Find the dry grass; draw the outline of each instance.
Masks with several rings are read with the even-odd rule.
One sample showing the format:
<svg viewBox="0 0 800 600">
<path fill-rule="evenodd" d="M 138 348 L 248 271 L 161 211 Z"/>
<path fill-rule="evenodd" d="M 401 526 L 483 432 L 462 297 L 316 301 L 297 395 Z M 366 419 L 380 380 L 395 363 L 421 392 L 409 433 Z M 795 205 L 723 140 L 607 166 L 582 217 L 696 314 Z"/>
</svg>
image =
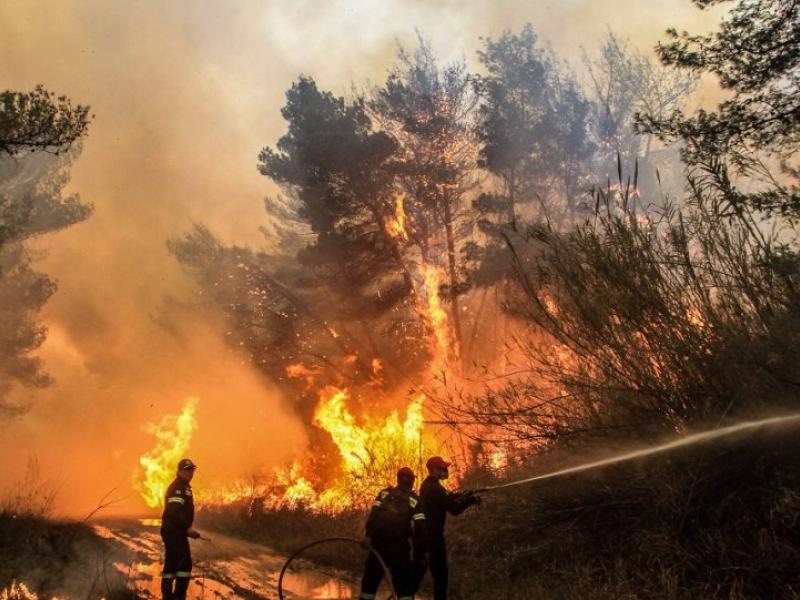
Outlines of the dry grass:
<svg viewBox="0 0 800 600">
<path fill-rule="evenodd" d="M 751 432 L 595 471 L 485 494 L 483 505 L 450 522 L 451 597 L 457 600 L 500 598 L 620 599 L 625 598 L 798 598 L 800 589 L 800 470 L 796 458 L 800 453 L 800 427 L 794 424 Z M 337 518 L 300 511 L 261 512 L 255 515 L 245 506 L 219 508 L 203 512 L 203 524 L 290 552 L 308 541 L 330 536 L 361 534 L 363 515 L 349 512 Z M 363 558 L 357 549 L 330 548 L 312 558 L 316 561 L 359 572 Z M 576 455 L 555 450 L 518 469 L 510 478 L 575 463 Z"/>
<path fill-rule="evenodd" d="M 800 555 L 800 469 L 796 461 L 800 447 L 797 425 L 772 431 L 763 431 L 708 445 L 689 447 L 664 455 L 535 485 L 499 491 L 487 497 L 485 507 L 454 522 L 451 531 L 454 599 L 501 597 L 551 598 L 796 598 L 800 593 L 800 574 L 796 568 Z"/>
<path fill-rule="evenodd" d="M 27 599 L 39 597 L 85 598 L 89 600 L 103 598 L 109 600 L 133 597 L 124 578 L 117 574 L 110 562 L 110 551 L 105 541 L 98 537 L 88 523 L 53 518 L 52 509 L 57 490 L 53 483 L 42 479 L 36 461 L 31 461 L 23 479 L 10 487 L 0 501 L 0 597 Z"/>
</svg>

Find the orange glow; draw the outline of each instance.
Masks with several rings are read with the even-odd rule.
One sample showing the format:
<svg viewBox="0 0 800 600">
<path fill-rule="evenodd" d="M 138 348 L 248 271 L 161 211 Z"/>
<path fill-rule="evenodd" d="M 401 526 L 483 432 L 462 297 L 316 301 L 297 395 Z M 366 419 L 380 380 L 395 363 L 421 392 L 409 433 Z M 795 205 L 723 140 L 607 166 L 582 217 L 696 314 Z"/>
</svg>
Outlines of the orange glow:
<svg viewBox="0 0 800 600">
<path fill-rule="evenodd" d="M 508 465 L 508 453 L 506 449 L 498 446 L 491 453 L 489 460 L 489 467 L 496 473 L 501 473 Z"/>
<path fill-rule="evenodd" d="M 386 231 L 391 237 L 405 241 L 408 240 L 408 233 L 406 229 L 406 217 L 404 207 L 404 198 L 403 194 L 397 194 L 395 198 L 395 213 L 394 218 L 389 219 L 386 223 Z"/>
<path fill-rule="evenodd" d="M 16 581 L 12 581 L 11 585 L 7 588 L 0 590 L 0 600 L 37 600 L 39 596 L 30 591 L 24 583 L 17 583 Z M 55 597 L 53 600 L 57 600 Z"/>
<path fill-rule="evenodd" d="M 418 397 L 412 400 L 407 409 L 405 421 L 401 421 L 397 411 L 393 411 L 383 420 L 364 417 L 362 425 L 357 424 L 356 420 L 346 407 L 347 391 L 329 386 L 323 390 L 320 403 L 314 417 L 314 423 L 329 433 L 339 450 L 344 471 L 351 475 L 366 475 L 370 471 L 394 471 L 394 463 L 403 458 L 416 458 L 421 433 L 423 428 L 422 407 L 422 398 Z"/>
<path fill-rule="evenodd" d="M 455 346 L 453 342 L 451 329 L 447 312 L 444 308 L 440 297 L 439 290 L 444 274 L 440 268 L 432 265 L 422 264 L 421 268 L 424 286 L 424 303 L 420 309 L 432 333 L 430 342 L 433 358 L 433 366 L 435 370 L 441 368 L 445 362 L 457 359 Z"/>
<path fill-rule="evenodd" d="M 177 464 L 187 451 L 193 432 L 198 428 L 195 416 L 198 399 L 190 397 L 185 400 L 181 413 L 177 416 L 165 416 L 159 424 L 147 424 L 146 431 L 157 438 L 156 444 L 153 449 L 140 457 L 139 462 L 144 471 L 143 478 L 135 483 L 135 487 L 149 507 L 154 508 L 162 506 L 166 489 L 174 478 Z"/>
<path fill-rule="evenodd" d="M 406 408 L 404 419 L 396 409 L 384 417 L 364 416 L 356 419 L 348 406 L 349 391 L 328 385 L 320 394 L 320 400 L 314 415 L 314 425 L 329 433 L 338 451 L 340 459 L 339 467 L 327 477 L 318 474 L 308 475 L 300 461 L 295 461 L 289 468 L 275 470 L 276 485 L 266 498 L 266 506 L 273 509 L 305 507 L 315 511 L 335 513 L 349 507 L 364 507 L 370 503 L 378 486 L 393 482 L 397 468 L 404 466 L 412 466 L 418 464 L 420 451 L 428 449 L 423 438 L 423 396 L 413 397 Z M 248 488 L 224 497 L 225 502 L 252 496 L 252 488 Z"/>
<path fill-rule="evenodd" d="M 315 382 L 315 378 L 321 373 L 321 369 L 317 366 L 309 367 L 302 363 L 295 363 L 286 367 L 286 373 L 289 378 L 301 378 L 305 379 L 306 383 L 309 388 L 313 387 Z"/>
<path fill-rule="evenodd" d="M 371 364 L 374 376 L 380 376 L 383 370 L 383 366 L 382 361 L 378 358 L 373 358 Z"/>
<path fill-rule="evenodd" d="M 220 505 L 229 504 L 244 499 L 250 499 L 262 496 L 267 493 L 267 485 L 239 480 L 227 485 L 209 490 L 202 487 L 198 490 L 194 492 L 195 499 L 199 504 L 214 505 Z"/>
<path fill-rule="evenodd" d="M 559 307 L 555 299 L 549 294 L 544 293 L 540 299 L 542 304 L 548 313 L 549 314 L 554 317 L 559 317 Z"/>
</svg>

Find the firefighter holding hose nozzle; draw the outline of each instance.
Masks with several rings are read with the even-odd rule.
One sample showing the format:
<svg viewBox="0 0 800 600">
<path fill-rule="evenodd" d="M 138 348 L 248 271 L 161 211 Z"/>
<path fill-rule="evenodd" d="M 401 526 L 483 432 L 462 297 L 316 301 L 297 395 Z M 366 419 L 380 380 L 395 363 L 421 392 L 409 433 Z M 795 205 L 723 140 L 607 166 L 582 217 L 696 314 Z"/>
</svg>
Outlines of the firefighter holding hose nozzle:
<svg viewBox="0 0 800 600">
<path fill-rule="evenodd" d="M 194 508 L 192 490 L 190 483 L 197 465 L 186 457 L 178 463 L 176 479 L 167 488 L 160 532 L 165 548 L 165 557 L 161 580 L 162 596 L 164 600 L 185 600 L 191 575 L 192 565 L 191 553 L 188 538 L 199 538 L 200 534 L 192 528 L 194 516 Z"/>
<path fill-rule="evenodd" d="M 480 504 L 481 500 L 474 492 L 449 492 L 442 486 L 441 481 L 449 477 L 449 463 L 439 456 L 429 458 L 426 464 L 429 474 L 420 487 L 420 496 L 425 511 L 430 553 L 429 558 L 429 566 L 433 580 L 434 600 L 446 600 L 448 585 L 448 562 L 444 531 L 447 514 L 459 515 L 471 506 Z M 426 566 L 422 565 L 417 574 L 417 584 L 420 584 L 425 574 Z"/>
<path fill-rule="evenodd" d="M 394 589 L 399 600 L 413 600 L 416 587 L 415 565 L 426 562 L 427 552 L 427 533 L 425 523 L 425 515 L 419 498 L 413 491 L 415 476 L 411 468 L 403 467 L 397 473 L 397 486 L 384 489 L 378 495 L 374 502 L 366 524 L 366 543 L 380 555 L 390 572 Z M 359 600 L 373 600 L 384 574 L 383 568 L 375 554 L 371 552 L 367 556 Z"/>
</svg>

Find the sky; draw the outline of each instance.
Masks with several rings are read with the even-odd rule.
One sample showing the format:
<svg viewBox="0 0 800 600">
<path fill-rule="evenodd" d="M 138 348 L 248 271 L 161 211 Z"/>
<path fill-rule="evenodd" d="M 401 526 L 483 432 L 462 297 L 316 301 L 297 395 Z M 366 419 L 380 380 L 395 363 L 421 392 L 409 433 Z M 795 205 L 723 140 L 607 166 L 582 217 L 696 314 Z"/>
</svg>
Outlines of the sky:
<svg viewBox="0 0 800 600">
<path fill-rule="evenodd" d="M 28 90 L 39 84 L 91 107 L 95 116 L 68 188 L 96 207 L 90 220 L 37 241 L 37 268 L 56 278 L 60 287 L 41 315 L 50 332 L 40 352 L 56 382 L 45 391 L 18 391 L 20 401 L 31 404 L 26 415 L 0 423 L 0 481 L 16 482 L 32 458 L 39 460 L 43 478 L 58 490 L 57 511 L 74 516 L 88 513 L 108 490 L 118 489 L 117 511 L 142 511 L 144 506 L 132 488 L 139 457 L 155 443 L 145 426 L 180 410 L 186 397 L 198 397 L 198 428 L 189 450 L 200 466 L 195 484 L 208 485 L 282 465 L 305 445 L 303 428 L 275 387 L 250 368 L 242 355 L 224 345 L 224 324 L 189 311 L 178 323 L 163 324 L 164 302 L 192 304 L 196 294 L 190 278 L 167 251 L 166 241 L 202 221 L 226 243 L 263 245 L 264 199 L 279 190 L 255 169 L 260 148 L 274 144 L 286 128 L 280 114 L 286 88 L 301 74 L 313 76 L 321 87 L 342 95 L 382 83 L 399 43 L 411 45 L 420 29 L 444 60 L 466 59 L 474 69 L 481 37 L 497 37 L 504 29 L 519 30 L 527 21 L 560 56 L 579 68 L 584 47 L 590 54 L 610 28 L 638 48 L 650 52 L 667 27 L 705 33 L 719 20 L 719 12 L 700 11 L 688 0 L 380 0 L 280 0 L 3 0 L 0 4 L 0 89 Z"/>
</svg>

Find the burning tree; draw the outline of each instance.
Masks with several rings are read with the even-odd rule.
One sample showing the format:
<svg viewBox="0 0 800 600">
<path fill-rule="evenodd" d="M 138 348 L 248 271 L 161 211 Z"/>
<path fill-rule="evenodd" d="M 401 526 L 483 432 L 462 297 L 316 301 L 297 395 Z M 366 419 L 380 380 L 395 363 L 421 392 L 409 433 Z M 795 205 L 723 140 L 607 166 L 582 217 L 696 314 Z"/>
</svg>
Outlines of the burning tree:
<svg viewBox="0 0 800 600">
<path fill-rule="evenodd" d="M 279 254 L 223 247 L 201 226 L 182 239 L 170 242 L 171 251 L 199 277 L 214 304 L 226 306 L 232 322 L 231 341 L 248 349 L 255 365 L 279 382 L 304 416 L 319 425 L 311 430 L 312 442 L 326 449 L 308 458 L 310 471 L 328 479 L 329 493 L 325 498 L 305 497 L 323 507 L 351 500 L 367 474 L 385 479 L 402 463 L 408 462 L 408 453 L 389 452 L 393 406 L 403 402 L 393 391 L 399 383 L 421 372 L 443 343 L 426 343 L 450 327 L 439 301 L 439 283 L 433 270 L 420 270 L 408 257 L 408 232 L 401 224 L 406 215 L 397 176 L 398 144 L 392 136 L 376 129 L 363 100 L 350 102 L 319 90 L 311 78 L 300 78 L 288 92 L 283 114 L 290 127 L 275 147 L 262 150 L 259 169 L 282 186 L 283 196 L 267 201 L 268 211 L 280 217 L 271 233 L 286 243 Z M 352 450 L 344 450 L 331 418 L 320 420 L 329 406 L 331 384 L 337 387 L 351 406 L 335 412 L 351 431 L 384 430 L 383 436 L 364 434 L 363 439 L 374 446 L 357 455 L 362 469 L 351 469 Z M 389 413 L 384 424 L 372 417 L 353 418 L 349 410 L 372 411 L 381 404 Z M 284 486 L 291 497 L 309 486 L 300 484 L 300 471 Z M 414 444 L 417 461 L 423 440 L 420 425 Z M 343 497 L 344 475 L 351 491 Z"/>
<path fill-rule="evenodd" d="M 789 164 L 796 146 L 796 53 L 797 9 L 795 3 L 739 3 L 717 35 L 705 36 L 672 33 L 673 43 L 659 47 L 664 62 L 697 71 L 712 70 L 737 94 L 712 113 L 701 111 L 689 118 L 677 111 L 665 116 L 663 103 L 638 117 L 642 130 L 669 140 L 681 135 L 689 174 L 689 194 L 679 205 L 667 197 L 645 197 L 656 210 L 642 211 L 637 176 L 623 179 L 621 160 L 617 158 L 618 183 L 595 192 L 593 218 L 562 232 L 544 224 L 530 224 L 524 241 L 513 244 L 515 277 L 524 295 L 508 302 L 513 313 L 531 325 L 530 335 L 521 334 L 514 340 L 521 356 L 518 377 L 481 395 L 451 397 L 452 420 L 476 419 L 506 439 L 543 441 L 597 437 L 607 440 L 685 429 L 794 407 L 798 355 L 792 341 L 798 335 L 797 290 L 798 265 L 794 202 L 797 187 L 771 176 L 756 152 L 781 159 L 788 180 L 797 175 Z M 613 36 L 605 46 L 607 83 L 612 73 L 650 72 L 650 68 L 628 68 Z M 738 176 L 755 175 L 757 192 L 743 193 L 731 176 L 730 165 Z M 687 90 L 691 80 L 684 75 L 667 78 L 667 89 Z M 767 140 L 760 126 L 774 129 Z M 669 95 L 680 106 L 682 94 Z"/>
<path fill-rule="evenodd" d="M 590 132 L 592 105 L 575 75 L 550 52 L 540 48 L 532 27 L 487 40 L 479 57 L 487 72 L 480 76 L 470 74 L 464 61 L 442 67 L 421 35 L 415 50 L 400 49 L 385 84 L 349 99 L 320 89 L 311 77 L 301 76 L 287 92 L 283 112 L 288 132 L 259 155 L 259 171 L 281 186 L 281 195 L 267 200 L 266 246 L 259 250 L 223 245 L 202 225 L 169 245 L 173 253 L 198 278 L 205 301 L 227 313 L 230 343 L 249 352 L 254 365 L 278 384 L 310 426 L 309 435 L 317 451 L 278 475 L 275 484 L 285 499 L 309 501 L 322 508 L 368 497 L 368 485 L 380 485 L 401 463 L 417 462 L 427 443 L 436 444 L 423 430 L 421 414 L 471 430 L 495 425 L 488 419 L 475 417 L 466 406 L 463 419 L 440 414 L 442 388 L 455 378 L 505 370 L 509 354 L 508 333 L 526 318 L 507 308 L 525 297 L 526 289 L 515 276 L 507 239 L 544 222 L 567 229 L 582 218 L 580 197 L 598 157 Z M 506 467 L 507 458 L 501 449 L 471 450 L 459 442 L 462 455 L 481 454 L 479 462 Z M 409 386 L 426 392 L 426 403 L 406 393 Z M 463 378 L 458 385 L 473 391 L 482 385 Z M 409 421 L 418 441 L 406 439 Z"/>
<path fill-rule="evenodd" d="M 465 64 L 459 63 L 440 68 L 428 44 L 419 35 L 419 45 L 412 54 L 401 48 L 398 54 L 398 64 L 390 74 L 384 86 L 376 91 L 370 105 L 371 110 L 382 127 L 396 142 L 398 154 L 393 166 L 396 184 L 403 192 L 404 234 L 399 240 L 419 253 L 410 259 L 417 261 L 426 286 L 437 285 L 439 277 L 430 273 L 431 269 L 442 269 L 447 277 L 445 290 L 449 301 L 451 330 L 438 332 L 443 345 L 448 345 L 449 360 L 459 361 L 462 332 L 459 297 L 464 291 L 464 272 L 459 258 L 462 241 L 469 233 L 471 222 L 465 211 L 467 195 L 476 187 L 477 146 L 473 124 L 477 98 L 473 91 Z M 428 296 L 439 291 L 428 290 Z M 429 324 L 436 330 L 436 322 Z"/>
</svg>

